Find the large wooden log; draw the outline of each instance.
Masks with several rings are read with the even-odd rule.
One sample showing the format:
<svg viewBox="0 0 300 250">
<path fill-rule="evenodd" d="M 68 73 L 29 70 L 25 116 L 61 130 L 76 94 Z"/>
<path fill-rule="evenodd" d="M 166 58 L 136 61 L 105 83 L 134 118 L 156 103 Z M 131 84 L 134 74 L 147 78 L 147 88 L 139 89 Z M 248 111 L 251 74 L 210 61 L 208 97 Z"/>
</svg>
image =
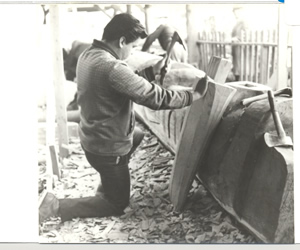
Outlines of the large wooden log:
<svg viewBox="0 0 300 250">
<path fill-rule="evenodd" d="M 284 236 L 293 230 L 292 223 L 293 219 L 292 214 L 292 165 L 291 161 L 284 158 L 277 152 L 282 149 L 274 149 L 265 148 L 263 137 L 264 132 L 276 132 L 270 110 L 268 100 L 262 100 L 252 104 L 243 110 L 239 109 L 233 109 L 227 113 L 220 124 L 212 140 L 203 164 L 199 166 L 198 175 L 202 182 L 222 206 L 255 234 L 261 240 L 265 242 L 273 242 L 290 243 L 291 239 Z M 293 137 L 292 98 L 277 97 L 276 100 L 279 113 L 283 123 L 283 127 L 289 136 Z M 285 204 L 283 204 L 284 197 L 289 197 Z M 293 154 L 290 150 L 287 154 Z"/>
<path fill-rule="evenodd" d="M 240 187 L 242 182 L 244 187 L 237 192 L 234 202 L 238 204 L 239 209 L 235 208 L 241 221 L 263 241 L 269 243 L 294 243 L 294 237 L 293 190 L 293 151 L 291 148 L 277 147 L 270 148 L 261 140 L 257 143 L 256 156 L 252 155 L 252 159 L 249 160 L 247 166 L 252 171 L 244 171 L 240 179 Z M 246 178 L 250 181 L 245 182 Z"/>
<path fill-rule="evenodd" d="M 170 198 L 174 206 L 175 210 L 179 211 L 183 208 L 188 192 L 195 177 L 198 165 L 202 162 L 207 145 L 225 110 L 236 90 L 228 86 L 215 83 L 209 82 L 208 90 L 204 97 L 194 102 L 191 106 L 186 117 L 185 117 L 183 129 L 180 138 L 180 142 L 176 151 L 176 156 L 171 176 L 169 190 Z"/>
</svg>

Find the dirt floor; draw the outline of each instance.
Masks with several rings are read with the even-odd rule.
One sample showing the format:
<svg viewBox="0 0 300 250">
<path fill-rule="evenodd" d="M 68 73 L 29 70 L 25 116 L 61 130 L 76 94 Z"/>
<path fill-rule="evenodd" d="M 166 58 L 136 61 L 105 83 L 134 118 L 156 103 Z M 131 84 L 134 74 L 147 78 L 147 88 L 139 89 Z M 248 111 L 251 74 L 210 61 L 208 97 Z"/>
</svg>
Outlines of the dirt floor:
<svg viewBox="0 0 300 250">
<path fill-rule="evenodd" d="M 146 133 L 143 141 L 134 154 L 130 163 L 131 179 L 131 192 L 130 205 L 126 208 L 124 216 L 118 217 L 113 217 L 81 219 L 77 218 L 67 222 L 61 223 L 59 218 L 52 218 L 40 225 L 40 234 L 39 239 L 41 243 L 228 243 L 257 243 L 254 237 L 250 234 L 225 211 L 220 206 L 198 180 L 194 181 L 183 213 L 175 213 L 168 197 L 168 187 L 174 156 L 164 148 L 160 142 L 143 125 L 138 124 Z M 99 176 L 86 160 L 78 138 L 70 138 L 71 155 L 60 163 L 62 179 L 54 181 L 54 193 L 60 198 L 72 198 L 93 196 L 99 183 Z M 46 146 L 39 146 L 39 196 L 45 189 L 45 154 Z"/>
</svg>

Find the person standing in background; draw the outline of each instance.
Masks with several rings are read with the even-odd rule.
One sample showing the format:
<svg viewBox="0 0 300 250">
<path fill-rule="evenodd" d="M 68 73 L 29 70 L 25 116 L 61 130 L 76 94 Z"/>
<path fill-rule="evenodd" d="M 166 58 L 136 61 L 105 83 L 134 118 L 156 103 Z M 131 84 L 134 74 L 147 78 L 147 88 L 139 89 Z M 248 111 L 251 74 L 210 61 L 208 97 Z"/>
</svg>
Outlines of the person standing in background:
<svg viewBox="0 0 300 250">
<path fill-rule="evenodd" d="M 232 46 L 232 57 L 233 69 L 233 73 L 235 77 L 235 81 L 239 81 L 240 80 L 241 60 L 241 47 L 233 44 L 238 43 L 241 42 L 242 38 L 242 33 L 246 31 L 248 25 L 247 24 L 243 18 L 243 8 L 240 6 L 238 6 L 232 9 L 236 19 L 236 23 L 232 30 L 231 37 L 232 37 L 231 42 L 232 40 L 233 45 Z"/>
<path fill-rule="evenodd" d="M 154 42 L 157 38 L 161 47 L 166 52 L 172 40 L 172 37 L 175 31 L 176 31 L 175 28 L 165 24 L 162 24 L 152 33 L 148 36 L 142 48 L 142 51 L 148 51 L 153 42 Z M 187 63 L 188 56 L 187 52 L 180 43 L 175 43 L 175 44 L 170 54 L 170 58 L 173 60 L 178 62 Z"/>
</svg>

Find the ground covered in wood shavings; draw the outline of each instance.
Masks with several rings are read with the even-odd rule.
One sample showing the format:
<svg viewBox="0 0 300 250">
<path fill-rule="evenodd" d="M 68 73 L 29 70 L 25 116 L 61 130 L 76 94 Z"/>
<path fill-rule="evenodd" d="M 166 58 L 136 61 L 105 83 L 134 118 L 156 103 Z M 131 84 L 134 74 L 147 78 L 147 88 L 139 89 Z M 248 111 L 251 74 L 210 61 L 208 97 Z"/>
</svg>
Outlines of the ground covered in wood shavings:
<svg viewBox="0 0 300 250">
<path fill-rule="evenodd" d="M 174 212 L 169 199 L 168 188 L 174 156 L 164 148 L 158 140 L 140 124 L 138 124 L 146 133 L 144 140 L 135 153 L 130 163 L 131 179 L 132 186 L 131 191 L 130 205 L 126 208 L 124 216 L 118 217 L 113 217 L 81 219 L 77 218 L 67 222 L 61 223 L 59 218 L 52 218 L 40 225 L 40 242 L 45 243 L 228 243 L 256 243 L 255 239 L 232 218 L 227 212 L 223 210 L 202 185 L 199 181 L 195 180 L 190 191 L 187 203 L 183 212 L 179 214 Z M 71 155 L 59 164 L 62 171 L 62 179 L 54 182 L 54 192 L 58 198 L 72 198 L 91 196 L 95 194 L 100 179 L 97 173 L 86 160 L 78 139 L 70 138 Z M 45 187 L 45 146 L 39 146 L 39 169 L 40 173 L 39 182 L 39 194 Z"/>
</svg>

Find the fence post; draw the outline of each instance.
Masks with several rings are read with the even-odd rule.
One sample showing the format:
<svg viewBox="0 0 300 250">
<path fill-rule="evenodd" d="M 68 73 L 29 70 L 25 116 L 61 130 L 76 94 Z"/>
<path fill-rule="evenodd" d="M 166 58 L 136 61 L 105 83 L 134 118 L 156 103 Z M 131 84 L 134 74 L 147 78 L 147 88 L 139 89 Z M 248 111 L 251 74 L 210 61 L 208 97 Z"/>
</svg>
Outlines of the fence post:
<svg viewBox="0 0 300 250">
<path fill-rule="evenodd" d="M 204 60 L 204 64 L 203 71 L 206 71 L 207 70 L 208 60 L 208 48 L 207 50 L 208 46 L 207 43 L 205 43 L 203 44 L 204 50 L 204 54 L 203 56 Z M 203 37 L 202 39 L 206 41 L 207 39 L 206 33 L 207 32 L 203 31 Z"/>
<path fill-rule="evenodd" d="M 244 52 L 244 46 L 240 44 L 239 44 L 236 46 L 240 46 L 240 81 L 241 81 L 245 80 L 244 73 L 244 55 L 245 57 Z M 241 34 L 241 42 L 244 42 L 244 32 L 242 29 Z"/>
<path fill-rule="evenodd" d="M 258 76 L 259 66 L 259 52 L 258 45 L 255 45 L 255 54 L 254 69 L 255 73 L 254 82 L 258 82 L 259 80 Z M 258 38 L 259 34 L 258 36 L 258 31 L 255 31 L 255 41 L 256 43 L 260 40 Z"/>
<path fill-rule="evenodd" d="M 267 80 L 268 62 L 268 48 L 267 46 L 262 44 L 261 46 L 261 50 L 260 67 L 260 81 L 258 81 L 262 84 L 267 84 L 268 78 Z M 261 32 L 261 42 L 264 43 L 265 39 L 265 34 L 262 30 Z"/>
<path fill-rule="evenodd" d="M 252 44 L 249 49 L 250 49 L 250 71 L 249 75 L 250 73 L 250 79 L 248 79 L 252 82 L 254 78 L 254 55 L 255 57 L 254 45 Z M 251 31 L 249 37 L 249 41 L 252 43 L 254 43 L 254 35 L 253 31 Z"/>
<path fill-rule="evenodd" d="M 199 54 L 199 69 L 203 70 L 204 66 L 204 53 L 203 44 L 201 41 L 198 45 L 197 43 Z M 201 35 L 199 31 L 198 36 L 198 38 L 200 41 L 203 40 Z"/>
</svg>

